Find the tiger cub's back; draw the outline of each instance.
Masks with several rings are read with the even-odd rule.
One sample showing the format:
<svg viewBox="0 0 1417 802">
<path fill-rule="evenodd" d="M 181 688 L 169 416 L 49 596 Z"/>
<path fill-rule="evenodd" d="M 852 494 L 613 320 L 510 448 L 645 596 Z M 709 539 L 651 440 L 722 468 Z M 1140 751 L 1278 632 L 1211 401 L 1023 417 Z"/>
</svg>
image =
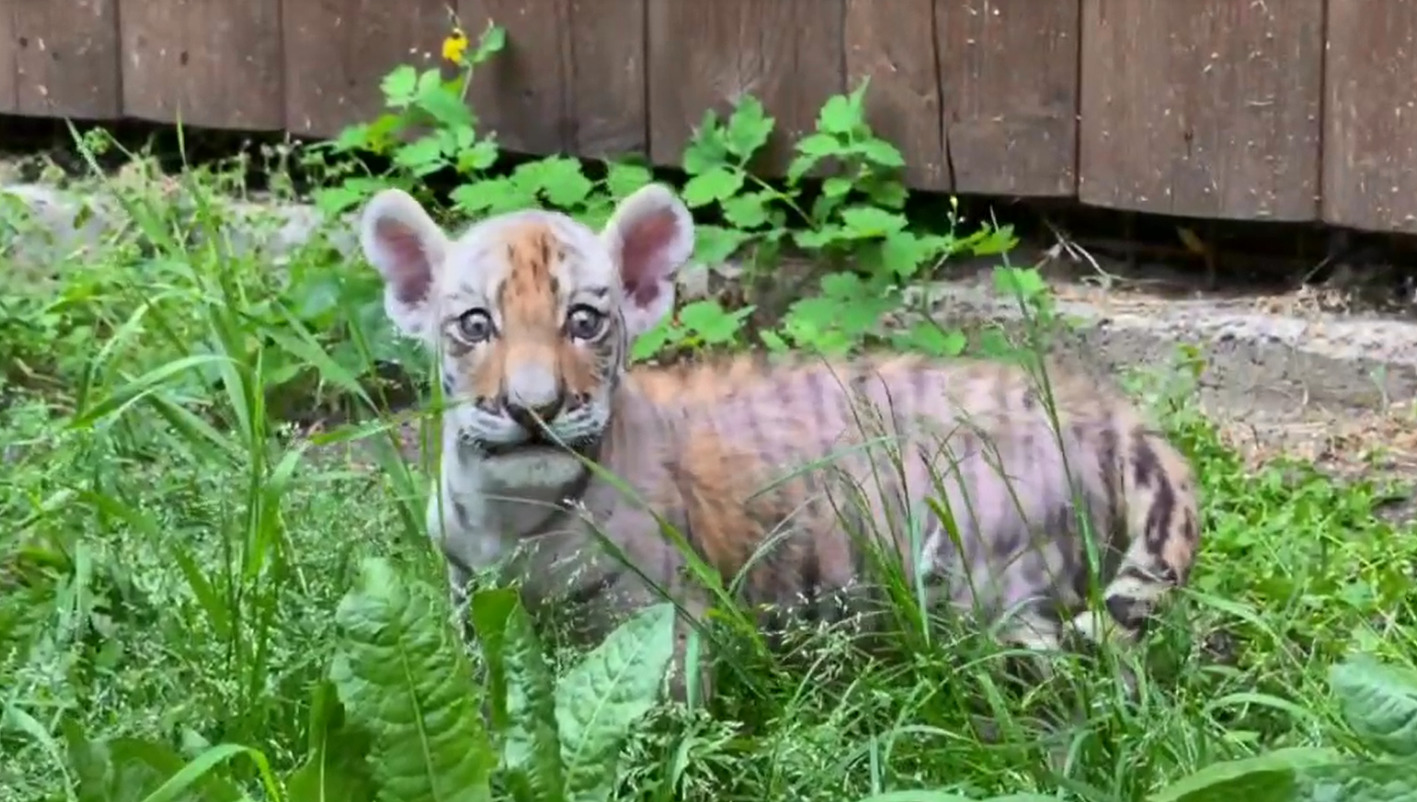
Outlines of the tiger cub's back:
<svg viewBox="0 0 1417 802">
<path fill-rule="evenodd" d="M 1057 427 L 1042 390 L 1023 368 L 998 363 L 905 356 L 869 356 L 840 362 L 805 359 L 775 366 L 748 357 L 711 365 L 630 374 L 639 396 L 676 421 L 674 436 L 657 438 L 691 544 L 729 580 L 745 569 L 744 600 L 833 617 L 844 610 L 828 592 L 876 581 L 865 539 L 879 539 L 903 559 L 906 579 L 920 569 L 939 595 L 965 607 L 980 604 L 993 614 L 1019 604 L 1052 601 L 1071 611 L 1081 609 L 1088 565 L 1075 517 L 1074 487 L 1100 544 L 1115 547 L 1105 580 L 1108 612 L 1133 629 L 1168 585 L 1186 581 L 1196 540 L 1194 485 L 1186 461 L 1121 398 L 1105 392 L 1089 379 L 1064 373 L 1049 376 Z M 958 529 L 960 551 L 926 501 L 947 508 Z"/>
</svg>

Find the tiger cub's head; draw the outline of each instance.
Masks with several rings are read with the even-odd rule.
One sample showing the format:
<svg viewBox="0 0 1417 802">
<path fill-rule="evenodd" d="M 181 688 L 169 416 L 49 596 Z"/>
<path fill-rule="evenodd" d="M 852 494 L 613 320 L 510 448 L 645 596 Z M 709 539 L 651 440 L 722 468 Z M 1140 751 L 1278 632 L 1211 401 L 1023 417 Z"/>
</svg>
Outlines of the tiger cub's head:
<svg viewBox="0 0 1417 802">
<path fill-rule="evenodd" d="M 597 443 L 610 419 L 612 394 L 626 365 L 630 343 L 671 311 L 675 297 L 674 274 L 691 255 L 694 242 L 693 221 L 682 202 L 666 187 L 650 184 L 623 200 L 599 234 L 560 213 L 527 209 L 487 218 L 450 239 L 411 196 L 399 190 L 385 190 L 372 199 L 361 216 L 361 249 L 385 280 L 385 309 L 399 330 L 441 353 L 442 385 L 450 407 L 443 425 L 453 427 L 461 446 L 492 462 L 558 474 L 551 464 L 575 459 L 555 443 L 583 450 Z"/>
</svg>

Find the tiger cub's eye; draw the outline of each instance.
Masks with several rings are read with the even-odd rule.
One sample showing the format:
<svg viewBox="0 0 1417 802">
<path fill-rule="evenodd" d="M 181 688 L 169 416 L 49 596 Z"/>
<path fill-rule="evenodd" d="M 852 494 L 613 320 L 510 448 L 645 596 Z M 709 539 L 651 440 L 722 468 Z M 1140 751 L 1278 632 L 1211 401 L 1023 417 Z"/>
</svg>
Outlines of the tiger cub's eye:
<svg viewBox="0 0 1417 802">
<path fill-rule="evenodd" d="M 572 338 L 580 340 L 590 340 L 595 338 L 603 331 L 607 318 L 605 314 L 595 308 L 584 305 L 577 305 L 571 309 L 568 315 L 567 326 L 568 332 Z"/>
<path fill-rule="evenodd" d="M 479 343 L 491 338 L 495 328 L 490 316 L 486 311 L 479 309 L 472 309 L 462 314 L 457 320 L 458 333 L 469 343 Z"/>
</svg>

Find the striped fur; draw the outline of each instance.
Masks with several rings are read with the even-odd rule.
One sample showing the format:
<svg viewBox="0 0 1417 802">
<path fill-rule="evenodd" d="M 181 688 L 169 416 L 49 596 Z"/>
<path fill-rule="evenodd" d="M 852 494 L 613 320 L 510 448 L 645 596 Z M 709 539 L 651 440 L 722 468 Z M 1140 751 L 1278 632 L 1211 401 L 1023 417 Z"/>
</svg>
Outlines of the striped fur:
<svg viewBox="0 0 1417 802">
<path fill-rule="evenodd" d="M 691 616 L 704 612 L 706 596 L 685 579 L 684 558 L 659 529 L 647 505 L 684 533 L 696 553 L 728 580 L 743 572 L 743 600 L 809 617 L 837 616 L 836 591 L 865 587 L 870 538 L 901 558 L 907 577 L 922 576 L 934 601 L 996 618 L 1010 612 L 1007 639 L 1035 648 L 1058 647 L 1070 632 L 1100 641 L 1111 630 L 1132 641 L 1168 588 L 1187 582 L 1199 536 L 1196 486 L 1187 461 L 1121 397 L 1107 394 L 1088 379 L 1055 372 L 1050 378 L 1057 429 L 1036 384 L 1022 368 L 994 363 L 879 354 L 832 362 L 804 357 L 776 364 L 748 356 L 674 368 L 627 367 L 628 345 L 673 308 L 673 273 L 692 251 L 692 225 L 686 210 L 670 192 L 654 185 L 627 199 L 599 235 L 556 213 L 528 211 L 492 218 L 449 241 L 406 194 L 388 191 L 372 202 L 362 221 L 365 252 L 387 280 L 386 308 L 400 328 L 442 351 L 443 390 L 460 404 L 445 413 L 442 471 L 429 510 L 429 527 L 447 557 L 455 598 L 472 572 L 498 563 L 518 578 L 530 605 L 589 601 L 593 637 L 604 633 L 614 614 L 658 599 L 645 579 L 675 595 Z M 1088 612 L 1088 560 L 1077 522 L 1079 509 L 1095 531 L 1103 567 L 1105 616 Z M 577 454 L 594 460 L 634 490 L 642 506 L 587 470 Z M 627 561 L 602 553 L 591 527 L 606 534 Z M 564 447 L 534 440 L 538 418 Z M 949 509 L 957 538 L 930 509 Z"/>
</svg>

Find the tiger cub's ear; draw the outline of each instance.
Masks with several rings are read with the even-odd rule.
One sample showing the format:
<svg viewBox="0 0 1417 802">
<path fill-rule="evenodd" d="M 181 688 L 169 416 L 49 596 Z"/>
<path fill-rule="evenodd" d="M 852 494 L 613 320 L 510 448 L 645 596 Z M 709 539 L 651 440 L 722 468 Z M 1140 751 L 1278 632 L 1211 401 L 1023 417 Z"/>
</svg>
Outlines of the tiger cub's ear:
<svg viewBox="0 0 1417 802">
<path fill-rule="evenodd" d="M 383 277 L 385 284 L 385 309 L 391 320 L 406 335 L 431 343 L 436 328 L 431 303 L 431 296 L 448 247 L 447 236 L 414 198 L 402 190 L 390 189 L 380 192 L 368 203 L 361 217 L 360 240 L 364 255 Z"/>
<path fill-rule="evenodd" d="M 691 257 L 694 247 L 693 221 L 686 207 L 674 193 L 663 185 L 649 184 L 621 201 L 600 235 L 618 271 L 622 285 L 628 334 L 632 340 L 655 326 L 673 310 L 675 295 L 675 273 Z"/>
</svg>

